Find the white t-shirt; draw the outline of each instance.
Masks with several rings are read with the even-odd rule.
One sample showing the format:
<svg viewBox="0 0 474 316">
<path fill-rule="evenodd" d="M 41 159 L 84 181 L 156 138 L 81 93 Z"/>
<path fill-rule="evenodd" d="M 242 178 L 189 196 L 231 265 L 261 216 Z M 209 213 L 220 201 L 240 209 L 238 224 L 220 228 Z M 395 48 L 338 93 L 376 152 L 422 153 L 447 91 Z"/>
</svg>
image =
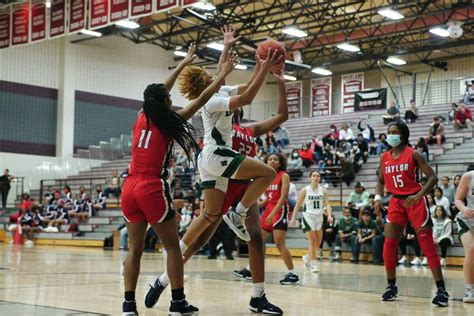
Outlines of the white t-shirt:
<svg viewBox="0 0 474 316">
<path fill-rule="evenodd" d="M 238 91 L 238 86 L 222 86 L 218 92 L 204 105 L 202 112 L 203 125 L 205 133 L 204 136 L 204 145 L 225 146 L 231 148 L 232 144 L 233 113 L 229 108 L 230 97 L 236 95 Z"/>
<path fill-rule="evenodd" d="M 297 197 L 297 192 L 296 185 L 294 183 L 290 182 L 289 189 L 288 200 L 292 200 L 296 201 Z"/>
<path fill-rule="evenodd" d="M 443 206 L 448 216 L 451 216 L 450 205 L 450 203 L 448 199 L 444 196 L 442 198 L 438 200 L 435 196 L 434 201 L 436 205 L 437 206 Z"/>
<path fill-rule="evenodd" d="M 304 212 L 308 214 L 315 215 L 323 215 L 324 211 L 324 190 L 320 184 L 317 189 L 313 190 L 310 185 L 304 188 L 306 192 L 305 203 L 305 207 Z"/>
</svg>

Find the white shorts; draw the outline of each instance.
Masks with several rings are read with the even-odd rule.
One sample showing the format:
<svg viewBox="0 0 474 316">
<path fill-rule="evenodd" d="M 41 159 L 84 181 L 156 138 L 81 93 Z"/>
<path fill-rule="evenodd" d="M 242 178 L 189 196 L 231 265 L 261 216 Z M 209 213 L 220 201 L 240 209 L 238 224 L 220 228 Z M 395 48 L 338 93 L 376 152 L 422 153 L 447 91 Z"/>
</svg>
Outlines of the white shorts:
<svg viewBox="0 0 474 316">
<path fill-rule="evenodd" d="M 201 187 L 204 189 L 218 189 L 224 192 L 227 192 L 228 180 L 230 179 L 234 179 L 242 162 L 246 157 L 228 147 L 210 146 L 205 146 L 198 158 L 198 167 L 201 179 Z"/>
<path fill-rule="evenodd" d="M 322 213 L 321 215 L 310 214 L 303 212 L 303 215 L 301 224 L 303 232 L 313 231 L 317 231 L 322 229 L 323 221 L 323 217 Z"/>
</svg>

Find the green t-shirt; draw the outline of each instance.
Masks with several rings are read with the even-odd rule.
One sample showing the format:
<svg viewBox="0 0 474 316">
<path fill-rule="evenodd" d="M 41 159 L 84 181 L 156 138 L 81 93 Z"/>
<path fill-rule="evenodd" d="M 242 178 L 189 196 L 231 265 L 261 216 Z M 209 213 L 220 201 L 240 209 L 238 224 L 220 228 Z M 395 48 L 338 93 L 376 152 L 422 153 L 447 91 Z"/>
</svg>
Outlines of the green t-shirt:
<svg viewBox="0 0 474 316">
<path fill-rule="evenodd" d="M 347 234 L 351 232 L 357 232 L 357 219 L 353 217 L 351 217 L 351 218 L 347 223 L 344 218 L 340 219 L 339 222 L 339 231 L 341 231 L 345 234 Z"/>
<path fill-rule="evenodd" d="M 368 237 L 372 232 L 372 230 L 377 229 L 377 225 L 375 221 L 371 219 L 370 219 L 368 223 L 366 225 L 365 222 L 362 220 L 361 219 L 358 223 L 358 228 L 361 229 L 362 234 L 362 238 Z"/>
</svg>

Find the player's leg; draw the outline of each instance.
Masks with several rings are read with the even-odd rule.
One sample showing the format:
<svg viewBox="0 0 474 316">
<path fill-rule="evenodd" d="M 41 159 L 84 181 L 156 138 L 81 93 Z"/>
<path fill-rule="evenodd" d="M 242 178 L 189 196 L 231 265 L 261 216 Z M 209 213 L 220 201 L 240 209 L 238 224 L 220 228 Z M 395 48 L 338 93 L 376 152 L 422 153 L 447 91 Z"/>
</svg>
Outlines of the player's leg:
<svg viewBox="0 0 474 316">
<path fill-rule="evenodd" d="M 282 229 L 275 229 L 273 232 L 273 238 L 287 269 L 288 269 L 288 273 L 284 276 L 280 283 L 284 285 L 295 285 L 299 284 L 299 277 L 295 273 L 294 267 L 291 255 L 286 245 L 286 241 L 287 231 Z"/>
<path fill-rule="evenodd" d="M 305 234 L 308 241 L 308 250 L 306 255 L 302 258 L 304 265 L 305 268 L 309 270 L 311 267 L 311 263 L 316 261 L 316 235 L 314 230 L 309 229 L 305 231 Z"/>
<path fill-rule="evenodd" d="M 315 240 L 315 254 L 323 253 L 321 252 L 322 248 L 323 236 L 322 222 L 318 223 L 317 224 L 315 232 L 314 230 Z M 319 272 L 319 270 L 317 266 L 317 262 L 316 260 L 310 263 L 311 267 L 311 271 L 315 273 Z"/>
<path fill-rule="evenodd" d="M 403 232 L 404 227 L 405 226 L 391 223 L 387 223 L 384 230 L 385 236 L 385 240 L 383 250 L 383 256 L 387 279 L 388 284 L 382 297 L 382 301 L 392 301 L 396 299 L 398 294 L 398 289 L 396 286 L 396 276 L 397 254 L 399 242 Z"/>
<path fill-rule="evenodd" d="M 219 216 L 216 221 L 212 223 L 192 242 L 190 244 L 187 248 L 183 253 L 183 259 L 185 264 L 192 256 L 206 245 L 214 234 L 222 221 L 222 216 Z"/>
<path fill-rule="evenodd" d="M 468 303 L 474 303 L 474 230 L 469 228 L 463 221 L 461 224 L 461 220 L 458 220 L 459 225 L 461 228 L 460 234 L 460 238 L 464 248 L 465 257 L 464 262 L 463 268 L 466 287 L 465 294 L 463 298 L 463 302 Z"/>
</svg>

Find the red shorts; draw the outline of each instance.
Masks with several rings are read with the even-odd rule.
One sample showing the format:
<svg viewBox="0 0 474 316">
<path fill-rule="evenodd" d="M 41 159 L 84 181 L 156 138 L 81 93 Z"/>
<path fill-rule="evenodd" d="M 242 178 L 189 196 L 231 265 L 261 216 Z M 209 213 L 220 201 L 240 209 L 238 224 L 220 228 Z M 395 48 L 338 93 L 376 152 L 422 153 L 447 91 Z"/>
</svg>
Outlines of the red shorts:
<svg viewBox="0 0 474 316">
<path fill-rule="evenodd" d="M 288 231 L 288 209 L 289 209 L 288 205 L 284 205 L 275 215 L 270 225 L 266 225 L 266 220 L 268 216 L 274 208 L 276 204 L 267 204 L 264 212 L 260 219 L 262 229 L 269 232 L 273 232 L 275 230 L 281 230 Z"/>
<path fill-rule="evenodd" d="M 131 175 L 126 178 L 123 189 L 121 201 L 122 207 L 122 212 L 127 222 L 133 223 L 146 222 L 153 224 L 160 223 L 174 217 L 175 213 L 169 191 L 167 182 L 158 177 L 154 176 Z"/>
<path fill-rule="evenodd" d="M 228 211 L 230 207 L 235 206 L 241 200 L 245 193 L 250 183 L 246 182 L 242 182 L 230 180 L 228 184 L 228 188 L 227 191 L 222 208 L 222 214 L 227 214 Z"/>
<path fill-rule="evenodd" d="M 430 213 L 427 202 L 425 197 L 421 198 L 414 206 L 408 207 L 402 206 L 405 200 L 393 197 L 390 199 L 387 217 L 387 222 L 401 226 L 405 226 L 408 220 L 411 223 L 413 228 L 415 229 L 423 227 L 430 223 Z"/>
</svg>

